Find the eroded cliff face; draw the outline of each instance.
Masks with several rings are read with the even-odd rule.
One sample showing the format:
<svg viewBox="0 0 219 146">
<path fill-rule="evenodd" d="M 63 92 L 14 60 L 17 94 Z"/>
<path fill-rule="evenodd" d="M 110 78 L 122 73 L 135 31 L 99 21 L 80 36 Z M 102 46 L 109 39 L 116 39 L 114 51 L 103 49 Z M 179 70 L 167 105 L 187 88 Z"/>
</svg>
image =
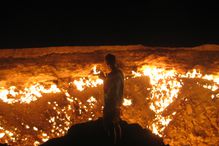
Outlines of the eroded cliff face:
<svg viewBox="0 0 219 146">
<path fill-rule="evenodd" d="M 117 56 L 119 65 L 122 69 L 126 77 L 125 84 L 124 102 L 122 108 L 123 113 L 122 118 L 130 123 L 139 123 L 143 128 L 148 128 L 158 135 L 162 136 L 166 144 L 175 145 L 217 145 L 219 142 L 219 52 L 219 46 L 215 45 L 205 45 L 192 48 L 155 48 L 138 45 L 136 46 L 104 46 L 70 47 L 33 48 L 29 49 L 9 49 L 0 51 L 0 143 L 4 142 L 14 145 L 37 145 L 46 141 L 51 138 L 58 137 L 64 135 L 70 126 L 74 124 L 96 119 L 102 115 L 103 96 L 102 87 L 103 82 L 91 72 L 95 68 L 108 72 L 103 60 L 105 54 L 112 53 Z"/>
</svg>

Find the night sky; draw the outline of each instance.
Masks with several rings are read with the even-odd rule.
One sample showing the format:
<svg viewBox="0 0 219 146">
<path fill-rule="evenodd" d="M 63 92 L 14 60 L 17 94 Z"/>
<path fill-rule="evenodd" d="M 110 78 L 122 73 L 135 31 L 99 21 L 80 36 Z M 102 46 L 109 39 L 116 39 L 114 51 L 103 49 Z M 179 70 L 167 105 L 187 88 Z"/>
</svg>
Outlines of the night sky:
<svg viewBox="0 0 219 146">
<path fill-rule="evenodd" d="M 33 4 L 29 6 L 25 6 L 20 4 L 15 4 L 12 6 L 6 7 L 5 15 L 5 19 L 0 19 L 2 20 L 0 48 L 12 48 L 35 47 L 57 46 L 72 45 L 117 45 L 140 44 L 151 46 L 194 46 L 208 43 L 209 44 L 219 44 L 219 14 L 217 5 L 210 3 L 180 2 L 174 3 L 167 0 L 163 0 L 162 2 L 150 2 L 143 4 L 127 4 L 120 5 L 103 3 L 103 5 L 94 7 L 93 5 L 62 4 L 46 6 L 42 5 L 37 6 Z"/>
</svg>

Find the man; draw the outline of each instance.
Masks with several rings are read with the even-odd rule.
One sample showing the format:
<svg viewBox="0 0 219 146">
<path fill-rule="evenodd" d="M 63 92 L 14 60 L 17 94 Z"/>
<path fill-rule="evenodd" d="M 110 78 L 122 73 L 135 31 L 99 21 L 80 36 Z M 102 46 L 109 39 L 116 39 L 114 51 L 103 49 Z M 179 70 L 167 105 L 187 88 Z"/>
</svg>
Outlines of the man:
<svg viewBox="0 0 219 146">
<path fill-rule="evenodd" d="M 121 138 L 120 116 L 120 107 L 122 104 L 122 100 L 124 84 L 124 76 L 122 71 L 117 67 L 116 62 L 116 58 L 115 56 L 111 54 L 107 54 L 105 57 L 105 61 L 111 72 L 106 75 L 105 76 L 103 72 L 100 73 L 100 78 L 104 79 L 104 102 L 103 117 L 105 130 L 107 131 L 108 135 L 113 136 L 114 142 L 114 143 L 118 142 L 119 138 Z"/>
</svg>

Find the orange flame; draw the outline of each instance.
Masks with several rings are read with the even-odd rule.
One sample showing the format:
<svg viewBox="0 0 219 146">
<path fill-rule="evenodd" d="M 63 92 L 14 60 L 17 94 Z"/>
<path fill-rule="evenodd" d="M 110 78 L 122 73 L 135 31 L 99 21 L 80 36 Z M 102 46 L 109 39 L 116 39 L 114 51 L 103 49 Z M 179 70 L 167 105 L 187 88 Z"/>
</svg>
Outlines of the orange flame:
<svg viewBox="0 0 219 146">
<path fill-rule="evenodd" d="M 181 88 L 182 88 L 183 84 L 181 80 L 183 78 L 197 78 L 206 80 L 214 82 L 210 84 L 201 85 L 202 87 L 216 93 L 210 97 L 213 99 L 219 97 L 219 93 L 215 91 L 219 91 L 219 75 L 204 75 L 199 71 L 195 69 L 184 74 L 179 74 L 175 69 L 168 70 L 154 66 L 148 66 L 146 65 L 139 68 L 137 72 L 132 71 L 133 77 L 139 77 L 146 76 L 150 78 L 150 84 L 153 86 L 150 88 L 145 88 L 150 90 L 150 100 L 149 107 L 155 114 L 155 118 L 152 124 L 148 126 L 152 132 L 160 136 L 163 136 L 163 132 L 167 126 L 168 126 L 176 112 L 173 112 L 172 115 L 166 116 L 162 116 L 162 114 L 167 107 L 177 99 Z M 41 98 L 43 94 L 58 93 L 63 92 L 65 95 L 67 100 L 70 104 L 66 107 L 60 109 L 58 103 L 54 102 L 48 102 L 48 105 L 52 106 L 55 111 L 57 112 L 57 116 L 53 116 L 49 118 L 48 122 L 52 124 L 51 134 L 57 131 L 56 136 L 61 136 L 67 131 L 71 124 L 71 117 L 66 113 L 72 110 L 71 103 L 77 101 L 79 105 L 79 115 L 82 111 L 81 108 L 87 111 L 89 107 L 94 107 L 98 102 L 96 97 L 92 96 L 87 100 L 88 106 L 82 104 L 80 100 L 75 97 L 73 97 L 66 91 L 68 90 L 58 88 L 56 84 L 52 84 L 48 89 L 43 85 L 37 83 L 18 91 L 17 86 L 11 86 L 8 88 L 0 87 L 0 100 L 8 104 L 20 103 L 21 104 L 28 104 Z M 87 88 L 96 87 L 103 84 L 103 80 L 95 76 L 88 76 L 88 78 L 80 78 L 69 83 L 74 85 L 78 91 L 83 91 Z M 10 131 L 6 130 L 2 127 L 0 127 L 0 141 L 2 137 L 3 138 L 8 137 L 12 140 L 16 141 L 16 134 Z M 64 129 L 62 129 L 56 125 L 58 119 L 60 119 L 62 112 L 66 118 L 61 120 L 65 121 Z M 34 145 L 38 145 L 42 142 L 46 141 L 50 138 L 48 133 L 41 133 L 41 142 L 35 141 Z M 132 100 L 128 98 L 124 98 L 123 102 L 123 106 L 129 107 L 133 105 Z M 28 125 L 24 125 L 26 129 L 30 129 L 36 132 L 43 132 L 38 128 L 33 126 L 32 128 Z M 95 65 L 92 69 L 94 75 L 101 73 L 97 70 Z M 88 117 L 88 120 L 92 120 L 94 117 Z"/>
</svg>

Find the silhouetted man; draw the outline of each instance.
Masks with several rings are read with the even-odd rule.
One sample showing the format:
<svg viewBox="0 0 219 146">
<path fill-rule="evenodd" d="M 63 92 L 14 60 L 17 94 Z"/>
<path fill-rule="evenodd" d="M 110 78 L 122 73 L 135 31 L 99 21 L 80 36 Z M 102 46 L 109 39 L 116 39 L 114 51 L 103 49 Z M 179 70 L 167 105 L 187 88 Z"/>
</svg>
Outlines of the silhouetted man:
<svg viewBox="0 0 219 146">
<path fill-rule="evenodd" d="M 109 135 L 113 136 L 114 140 L 114 143 L 118 142 L 119 138 L 121 138 L 120 116 L 120 107 L 122 103 L 123 90 L 124 86 L 124 76 L 122 71 L 117 67 L 116 62 L 116 58 L 115 56 L 111 54 L 107 54 L 105 57 L 105 61 L 111 72 L 106 75 L 102 72 L 101 71 L 100 78 L 104 79 L 104 102 L 103 117 L 105 130 L 107 131 L 108 135 Z"/>
</svg>

